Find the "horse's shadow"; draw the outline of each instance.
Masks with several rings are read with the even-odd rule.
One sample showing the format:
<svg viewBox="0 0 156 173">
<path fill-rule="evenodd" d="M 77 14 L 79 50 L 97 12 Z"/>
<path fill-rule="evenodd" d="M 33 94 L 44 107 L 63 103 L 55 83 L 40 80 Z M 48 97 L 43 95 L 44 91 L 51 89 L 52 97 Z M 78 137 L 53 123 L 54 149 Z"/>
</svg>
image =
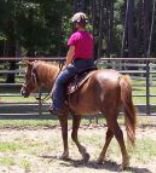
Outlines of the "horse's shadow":
<svg viewBox="0 0 156 173">
<path fill-rule="evenodd" d="M 97 161 L 88 161 L 87 163 L 82 160 L 76 160 L 69 158 L 70 159 L 62 160 L 63 162 L 60 162 L 60 166 L 61 165 L 65 167 L 67 167 L 71 166 L 76 168 L 85 167 L 92 169 L 101 170 L 99 169 L 108 170 L 114 172 L 121 172 L 121 165 L 117 164 L 117 163 L 110 160 L 106 161 L 102 164 L 97 163 Z M 149 169 L 145 168 L 131 167 L 129 167 L 125 170 L 130 171 L 134 173 L 152 173 Z M 56 159 L 60 160 L 62 159 L 60 159 L 56 156 L 39 156 L 46 159 L 50 159 L 48 160 L 51 161 L 54 159 Z"/>
</svg>

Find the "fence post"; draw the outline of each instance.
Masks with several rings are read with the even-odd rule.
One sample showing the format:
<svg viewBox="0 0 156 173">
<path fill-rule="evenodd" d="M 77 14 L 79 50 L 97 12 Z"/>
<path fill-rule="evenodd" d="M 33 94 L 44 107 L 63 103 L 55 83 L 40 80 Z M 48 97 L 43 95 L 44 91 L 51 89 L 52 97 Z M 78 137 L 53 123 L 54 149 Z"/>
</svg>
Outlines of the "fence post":
<svg viewBox="0 0 156 173">
<path fill-rule="evenodd" d="M 146 114 L 149 115 L 151 114 L 150 103 L 150 64 L 148 60 L 147 59 L 146 66 Z"/>
<path fill-rule="evenodd" d="M 39 116 L 43 115 L 42 114 L 42 102 L 41 97 L 42 99 L 42 93 L 40 88 L 39 93 Z"/>
<path fill-rule="evenodd" d="M 152 75 L 154 74 L 150 73 L 150 86 L 152 86 L 152 82 L 153 84 L 152 80 L 153 82 L 153 76 Z M 151 63 L 149 63 L 149 68 L 151 73 L 153 70 L 153 64 Z"/>
</svg>

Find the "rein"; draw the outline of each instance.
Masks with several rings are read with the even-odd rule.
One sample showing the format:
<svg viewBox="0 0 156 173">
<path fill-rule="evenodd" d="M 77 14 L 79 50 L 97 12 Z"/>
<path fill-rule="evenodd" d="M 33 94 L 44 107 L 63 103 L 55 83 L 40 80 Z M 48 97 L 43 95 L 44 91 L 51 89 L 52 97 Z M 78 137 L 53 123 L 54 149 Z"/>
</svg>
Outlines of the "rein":
<svg viewBox="0 0 156 173">
<path fill-rule="evenodd" d="M 41 92 L 40 92 L 38 97 L 35 97 L 35 99 L 41 102 L 43 102 L 49 99 L 50 98 L 51 98 L 50 92 L 51 93 L 50 91 L 44 98 L 41 98 Z"/>
</svg>

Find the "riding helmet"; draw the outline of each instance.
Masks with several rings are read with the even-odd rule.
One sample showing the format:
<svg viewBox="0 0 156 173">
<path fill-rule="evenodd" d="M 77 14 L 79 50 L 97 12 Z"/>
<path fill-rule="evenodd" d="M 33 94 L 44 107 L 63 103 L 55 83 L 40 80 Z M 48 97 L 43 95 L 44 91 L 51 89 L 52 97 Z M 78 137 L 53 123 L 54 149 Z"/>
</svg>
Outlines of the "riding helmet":
<svg viewBox="0 0 156 173">
<path fill-rule="evenodd" d="M 88 23 L 88 18 L 86 14 L 82 12 L 78 12 L 76 13 L 72 16 L 71 21 L 73 23 Z"/>
</svg>

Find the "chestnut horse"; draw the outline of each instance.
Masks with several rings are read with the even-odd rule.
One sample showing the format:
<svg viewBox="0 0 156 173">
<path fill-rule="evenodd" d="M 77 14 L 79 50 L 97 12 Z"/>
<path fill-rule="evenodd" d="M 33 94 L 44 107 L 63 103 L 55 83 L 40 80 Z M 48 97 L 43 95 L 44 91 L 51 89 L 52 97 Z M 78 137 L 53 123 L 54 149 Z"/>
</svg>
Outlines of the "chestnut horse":
<svg viewBox="0 0 156 173">
<path fill-rule="evenodd" d="M 86 150 L 85 147 L 80 144 L 77 133 L 79 128 L 82 115 L 92 115 L 100 112 L 105 115 L 106 120 L 108 127 L 105 139 L 105 143 L 101 152 L 99 156 L 98 161 L 100 163 L 104 161 L 105 153 L 114 135 L 119 144 L 121 150 L 122 156 L 122 168 L 126 168 L 129 164 L 129 159 L 124 140 L 122 131 L 118 124 L 117 119 L 120 110 L 122 107 L 124 111 L 125 123 L 128 138 L 133 145 L 135 141 L 136 115 L 135 110 L 132 99 L 132 87 L 130 81 L 130 77 L 127 75 L 122 75 L 117 71 L 109 69 L 110 70 L 97 70 L 90 72 L 92 73 L 87 81 L 77 91 L 70 95 L 70 100 L 65 107 L 64 115 L 58 116 L 62 129 L 62 134 L 64 147 L 64 151 L 61 158 L 65 159 L 69 157 L 68 143 L 68 139 L 67 122 L 69 112 L 73 113 L 72 114 L 73 122 L 72 132 L 71 136 L 83 158 L 85 161 L 89 161 L 89 155 Z M 35 61 L 33 62 L 27 62 L 27 69 L 25 78 L 25 82 L 22 88 L 21 87 L 21 92 L 24 97 L 27 97 L 38 88 L 44 87 L 51 91 L 56 78 L 59 73 L 60 69 L 58 64 L 51 64 L 46 62 L 40 61 Z"/>
</svg>

